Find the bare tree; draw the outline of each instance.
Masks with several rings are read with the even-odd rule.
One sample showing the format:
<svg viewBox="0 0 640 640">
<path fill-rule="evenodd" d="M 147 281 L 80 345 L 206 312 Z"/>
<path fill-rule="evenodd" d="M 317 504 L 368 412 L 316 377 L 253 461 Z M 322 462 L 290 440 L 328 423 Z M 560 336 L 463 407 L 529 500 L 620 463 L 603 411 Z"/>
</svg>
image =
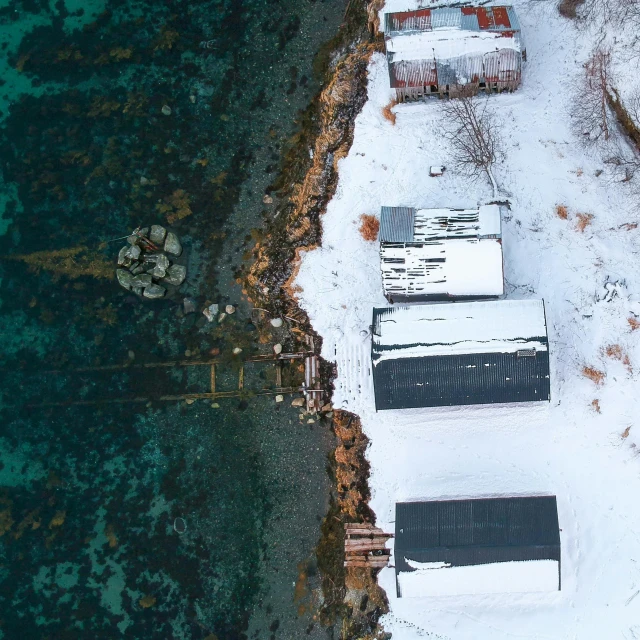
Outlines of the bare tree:
<svg viewBox="0 0 640 640">
<path fill-rule="evenodd" d="M 584 66 L 584 72 L 573 98 L 571 114 L 575 130 L 581 136 L 585 143 L 591 144 L 598 143 L 606 143 L 610 138 L 613 127 L 614 116 L 611 111 L 608 104 L 608 97 L 610 90 L 610 72 L 611 54 L 608 49 L 601 47 L 596 47 Z"/>
<path fill-rule="evenodd" d="M 499 190 L 493 171 L 494 164 L 504 158 L 503 145 L 498 126 L 491 112 L 487 110 L 488 98 L 481 98 L 463 94 L 458 98 L 453 98 L 446 102 L 443 111 L 446 119 L 445 126 L 445 134 L 452 146 L 454 163 L 458 169 L 470 175 L 486 175 L 491 183 L 495 198 Z"/>
</svg>

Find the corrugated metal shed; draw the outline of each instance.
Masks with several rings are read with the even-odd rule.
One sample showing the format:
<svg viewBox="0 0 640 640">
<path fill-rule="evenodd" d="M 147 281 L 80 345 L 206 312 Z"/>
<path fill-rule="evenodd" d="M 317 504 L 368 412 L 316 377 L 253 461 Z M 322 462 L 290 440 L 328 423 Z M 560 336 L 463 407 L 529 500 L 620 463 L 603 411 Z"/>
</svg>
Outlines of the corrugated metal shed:
<svg viewBox="0 0 640 640">
<path fill-rule="evenodd" d="M 501 211 L 499 205 L 487 205 L 471 210 L 443 209 L 423 209 L 382 207 L 381 216 L 380 251 L 382 282 L 385 295 L 390 302 L 409 302 L 469 298 L 497 297 L 503 294 L 503 268 L 501 234 Z"/>
<path fill-rule="evenodd" d="M 407 207 L 391 207 L 383 206 L 381 209 L 381 215 L 379 237 L 381 242 L 409 242 L 413 241 L 414 229 L 415 209 Z"/>
<path fill-rule="evenodd" d="M 407 561 L 426 563 L 445 563 L 453 567 L 506 562 L 540 560 L 554 560 L 558 562 L 558 588 L 560 588 L 560 568 L 561 552 L 556 497 L 552 496 L 537 496 L 396 503 L 395 560 L 396 576 L 405 571 L 413 571 Z"/>
<path fill-rule="evenodd" d="M 537 401 L 550 401 L 550 383 L 548 341 L 542 300 L 457 303 L 373 309 L 372 361 L 376 410 Z"/>
<path fill-rule="evenodd" d="M 464 86 L 472 85 L 490 91 L 514 90 L 520 84 L 522 62 L 525 52 L 518 19 L 512 6 L 489 7 L 450 7 L 385 14 L 385 39 L 391 87 L 396 89 L 399 100 L 423 96 L 432 93 L 454 93 Z M 459 31 L 468 32 L 468 38 L 460 39 Z"/>
</svg>

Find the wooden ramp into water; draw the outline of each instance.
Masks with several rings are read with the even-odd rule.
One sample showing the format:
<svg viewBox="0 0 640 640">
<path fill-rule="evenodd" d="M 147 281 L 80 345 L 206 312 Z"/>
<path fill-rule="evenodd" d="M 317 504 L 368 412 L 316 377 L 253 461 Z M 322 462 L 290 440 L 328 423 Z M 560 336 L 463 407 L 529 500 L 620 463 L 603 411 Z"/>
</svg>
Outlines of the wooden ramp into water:
<svg viewBox="0 0 640 640">
<path fill-rule="evenodd" d="M 103 372 L 124 373 L 130 371 L 156 369 L 188 369 L 198 367 L 206 367 L 210 369 L 208 391 L 153 394 L 148 393 L 136 395 L 134 388 L 132 395 L 86 399 L 71 398 L 67 400 L 29 403 L 30 407 L 96 406 L 106 404 L 118 404 L 207 400 L 271 395 L 271 396 L 301 393 L 305 395 L 308 412 L 315 412 L 321 404 L 325 392 L 319 388 L 317 355 L 307 352 L 258 355 L 231 361 L 233 365 L 238 367 L 237 381 L 234 389 L 220 389 L 217 380 L 218 367 L 229 367 L 230 362 L 219 359 L 195 360 L 183 360 L 143 363 L 134 363 L 94 366 L 35 372 L 40 375 L 69 376 Z M 245 368 L 248 363 L 264 363 L 275 367 L 275 386 L 271 388 L 252 389 L 245 386 Z M 297 386 L 282 386 L 283 374 L 283 366 L 295 360 L 302 360 L 304 364 L 304 382 Z"/>
</svg>

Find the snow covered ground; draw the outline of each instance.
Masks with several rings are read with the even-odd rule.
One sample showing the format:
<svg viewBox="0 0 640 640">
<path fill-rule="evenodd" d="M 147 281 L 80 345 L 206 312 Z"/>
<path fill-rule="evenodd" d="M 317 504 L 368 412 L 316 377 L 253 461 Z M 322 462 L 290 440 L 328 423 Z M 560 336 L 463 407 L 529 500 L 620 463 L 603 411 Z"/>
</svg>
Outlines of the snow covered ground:
<svg viewBox="0 0 640 640">
<path fill-rule="evenodd" d="M 394 531 L 394 503 L 414 499 L 556 494 L 558 501 L 562 548 L 562 592 L 396 599 L 394 569 L 384 569 L 379 578 L 390 600 L 390 612 L 382 621 L 395 640 L 422 638 L 461 640 L 539 639 L 566 640 L 640 639 L 640 460 L 635 443 L 640 444 L 639 408 L 640 330 L 632 331 L 628 319 L 640 311 L 639 230 L 628 224 L 638 221 L 637 207 L 625 185 L 611 183 L 600 160 L 585 153 L 569 129 L 569 94 L 593 43 L 558 14 L 553 3 L 516 3 L 528 49 L 522 86 L 515 94 L 492 96 L 490 103 L 500 120 L 508 157 L 495 173 L 513 208 L 502 225 L 507 299 L 545 299 L 551 353 L 552 403 L 374 412 L 369 330 L 373 306 L 388 306 L 382 292 L 377 243 L 364 242 L 358 232 L 360 214 L 379 214 L 381 206 L 446 207 L 472 208 L 492 199 L 488 183 L 470 181 L 449 168 L 442 178 L 429 178 L 429 165 L 452 164 L 442 133 L 441 101 L 398 105 L 396 126 L 383 118 L 381 109 L 391 98 L 384 56 L 375 55 L 370 68 L 368 101 L 357 120 L 354 142 L 348 157 L 341 161 L 339 186 L 323 220 L 323 246 L 304 255 L 297 282 L 302 289 L 300 300 L 324 340 L 322 356 L 338 363 L 334 405 L 359 414 L 370 440 L 372 505 L 382 529 Z M 597 301 L 606 280 L 626 282 L 618 298 Z M 599 386 L 582 374 L 586 365 L 606 374 Z M 386 11 L 416 8 L 409 0 L 388 0 Z M 577 229 L 577 213 L 593 215 L 583 233 Z M 558 203 L 569 208 L 567 221 L 555 215 Z"/>
</svg>

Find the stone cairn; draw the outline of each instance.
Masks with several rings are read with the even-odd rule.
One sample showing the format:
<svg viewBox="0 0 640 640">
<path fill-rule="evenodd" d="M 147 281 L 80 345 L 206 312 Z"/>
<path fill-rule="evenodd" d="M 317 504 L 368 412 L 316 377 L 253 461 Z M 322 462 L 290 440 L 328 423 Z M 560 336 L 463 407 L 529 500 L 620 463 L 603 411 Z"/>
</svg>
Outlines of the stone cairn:
<svg viewBox="0 0 640 640">
<path fill-rule="evenodd" d="M 123 246 L 118 255 L 118 267 L 116 274 L 119 284 L 127 290 L 131 290 L 136 294 L 151 299 L 163 298 L 168 288 L 162 285 L 180 286 L 186 278 L 186 267 L 179 264 L 172 263 L 169 256 L 178 257 L 182 254 L 182 246 L 177 235 L 158 225 L 153 225 L 149 228 L 136 229 L 127 239 L 127 245 Z"/>
</svg>

